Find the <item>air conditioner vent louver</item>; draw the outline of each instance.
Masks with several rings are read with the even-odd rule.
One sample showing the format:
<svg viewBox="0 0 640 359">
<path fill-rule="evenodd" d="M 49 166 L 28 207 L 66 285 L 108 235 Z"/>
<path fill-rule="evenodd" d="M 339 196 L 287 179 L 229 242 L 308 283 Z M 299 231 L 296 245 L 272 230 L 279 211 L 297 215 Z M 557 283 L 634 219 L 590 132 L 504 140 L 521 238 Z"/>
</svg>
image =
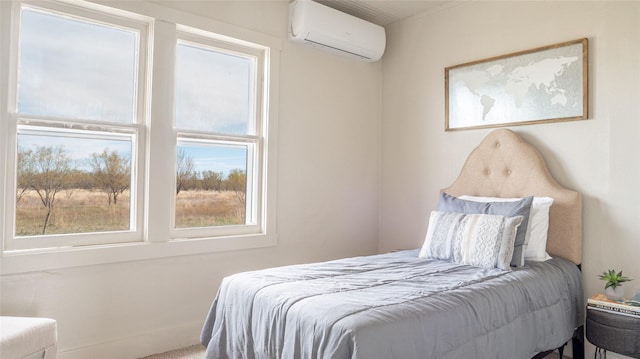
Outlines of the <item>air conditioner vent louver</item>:
<svg viewBox="0 0 640 359">
<path fill-rule="evenodd" d="M 309 39 L 304 39 L 314 45 L 315 45 L 323 47 L 327 47 L 334 50 L 346 53 L 347 54 L 352 56 L 356 56 L 363 59 L 368 60 L 375 61 L 368 57 L 352 52 L 347 51 L 339 48 L 333 47 L 319 43 Z"/>
</svg>

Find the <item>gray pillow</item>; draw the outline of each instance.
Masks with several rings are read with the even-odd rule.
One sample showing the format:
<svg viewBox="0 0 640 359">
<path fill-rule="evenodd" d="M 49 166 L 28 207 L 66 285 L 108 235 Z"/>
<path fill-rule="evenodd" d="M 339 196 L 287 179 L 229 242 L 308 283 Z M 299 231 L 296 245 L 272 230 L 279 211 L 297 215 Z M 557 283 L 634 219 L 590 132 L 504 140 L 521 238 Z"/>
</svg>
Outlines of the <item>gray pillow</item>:
<svg viewBox="0 0 640 359">
<path fill-rule="evenodd" d="M 510 270 L 510 261 L 512 257 L 516 232 L 516 228 L 522 221 L 522 216 L 510 217 L 486 214 L 468 214 L 432 211 L 430 216 L 427 234 L 419 255 L 422 258 L 432 258 L 484 268 L 498 268 L 504 270 Z"/>
<path fill-rule="evenodd" d="M 517 267 L 524 265 L 523 247 L 527 229 L 533 196 L 525 197 L 519 201 L 509 202 L 479 202 L 464 200 L 450 195 L 441 191 L 437 211 L 470 214 L 485 214 L 500 215 L 508 217 L 522 216 L 523 220 L 517 230 L 515 239 L 513 256 L 510 262 L 511 266 Z"/>
</svg>

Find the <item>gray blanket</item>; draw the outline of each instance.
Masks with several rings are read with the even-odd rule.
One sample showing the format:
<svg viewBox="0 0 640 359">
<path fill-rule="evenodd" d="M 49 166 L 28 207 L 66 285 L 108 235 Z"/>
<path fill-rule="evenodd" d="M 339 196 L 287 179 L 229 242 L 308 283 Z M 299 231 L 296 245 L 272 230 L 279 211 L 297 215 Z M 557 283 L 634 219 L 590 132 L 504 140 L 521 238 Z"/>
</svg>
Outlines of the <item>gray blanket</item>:
<svg viewBox="0 0 640 359">
<path fill-rule="evenodd" d="M 571 338 L 574 330 L 582 321 L 584 308 L 580 272 L 574 264 L 559 258 L 543 262 L 533 262 L 512 271 L 490 270 L 440 261 L 417 258 L 417 251 L 403 251 L 381 255 L 351 258 L 321 263 L 290 266 L 237 274 L 224 279 L 204 324 L 201 340 L 207 348 L 207 358 L 344 358 L 385 359 L 394 358 L 499 359 L 530 358 L 538 352 L 559 347 Z"/>
</svg>

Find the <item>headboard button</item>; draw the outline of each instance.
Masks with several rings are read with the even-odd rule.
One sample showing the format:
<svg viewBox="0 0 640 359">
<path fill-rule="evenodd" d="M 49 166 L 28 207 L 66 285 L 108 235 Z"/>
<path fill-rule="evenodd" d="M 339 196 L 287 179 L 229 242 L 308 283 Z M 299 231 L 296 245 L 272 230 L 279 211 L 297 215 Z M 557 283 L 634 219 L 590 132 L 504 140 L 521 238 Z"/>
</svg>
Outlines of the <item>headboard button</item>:
<svg viewBox="0 0 640 359">
<path fill-rule="evenodd" d="M 506 173 L 508 175 L 509 175 L 513 172 L 511 170 L 507 170 Z"/>
<path fill-rule="evenodd" d="M 485 174 L 488 175 L 492 174 L 491 173 L 491 172 L 488 168 L 486 171 L 485 169 Z"/>
</svg>

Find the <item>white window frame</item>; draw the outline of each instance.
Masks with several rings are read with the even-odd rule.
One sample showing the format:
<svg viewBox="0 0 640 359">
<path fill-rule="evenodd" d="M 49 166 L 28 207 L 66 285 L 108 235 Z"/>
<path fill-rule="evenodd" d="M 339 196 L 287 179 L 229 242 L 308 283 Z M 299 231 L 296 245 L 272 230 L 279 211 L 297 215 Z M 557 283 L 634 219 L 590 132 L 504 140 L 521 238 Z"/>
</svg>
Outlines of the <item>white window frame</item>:
<svg viewBox="0 0 640 359">
<path fill-rule="evenodd" d="M 142 169 L 138 176 L 140 193 L 153 193 L 137 203 L 143 215 L 137 226 L 142 230 L 143 241 L 78 247 L 74 246 L 25 250 L 8 249 L 6 245 L 9 233 L 13 237 L 13 219 L 6 215 L 0 218 L 0 238 L 2 242 L 0 273 L 5 274 L 110 263 L 273 246 L 277 244 L 276 216 L 277 130 L 279 61 L 282 40 L 265 34 L 146 2 L 132 2 L 104 3 L 110 7 L 74 0 L 66 0 L 50 3 L 74 6 L 87 11 L 113 11 L 112 15 L 128 14 L 151 20 L 149 50 L 153 52 L 147 64 L 149 76 L 145 81 L 144 90 L 152 94 L 150 102 L 138 108 L 144 112 L 145 123 L 137 124 L 139 144 L 142 152 L 138 159 Z M 259 232 L 247 234 L 225 234 L 196 236 L 190 239 L 182 239 L 172 235 L 173 201 L 175 192 L 175 165 L 166 158 L 176 158 L 176 147 L 178 132 L 172 128 L 174 93 L 163 89 L 173 88 L 173 77 L 165 69 L 174 67 L 176 31 L 181 26 L 191 28 L 196 36 L 200 30 L 206 35 L 215 34 L 222 41 L 232 39 L 241 45 L 249 45 L 263 50 L 265 55 L 264 101 L 259 112 L 264 118 L 262 153 L 258 160 L 263 167 L 260 176 L 254 176 L 262 199 Z M 0 154 L 16 146 L 16 121 L 7 121 L 13 95 L 7 85 L 17 76 L 4 65 L 0 70 Z M 0 2 L 0 47 L 0 63 L 6 64 L 16 56 L 12 37 L 6 27 L 11 21 L 11 8 L 27 1 Z M 9 155 L 0 155 L 0 200 L 5 204 L 14 192 L 15 182 L 14 165 L 14 151 Z M 153 131 L 144 130 L 150 124 Z M 46 1 L 35 4 L 50 4 Z M 108 124 L 96 124 L 104 127 Z"/>
<path fill-rule="evenodd" d="M 261 198 L 262 190 L 260 182 L 262 166 L 257 159 L 262 151 L 259 147 L 262 141 L 243 138 L 239 138 L 233 139 L 228 137 L 212 136 L 208 136 L 201 134 L 197 134 L 178 132 L 176 141 L 185 143 L 235 147 L 241 148 L 247 147 L 247 163 L 251 165 L 247 167 L 246 205 L 245 212 L 246 223 L 233 225 L 177 228 L 175 224 L 176 210 L 176 195 L 172 196 L 171 206 L 172 224 L 171 238 L 176 239 L 203 238 L 231 235 L 257 234 L 263 232 L 263 220 L 260 215 L 263 211 Z"/>
<path fill-rule="evenodd" d="M 27 250 L 121 243 L 143 241 L 143 217 L 142 206 L 137 205 L 144 203 L 144 177 L 137 175 L 144 170 L 145 126 L 147 55 L 150 19 L 119 11 L 109 10 L 105 11 L 95 7 L 85 8 L 59 2 L 15 2 L 12 10 L 10 57 L 7 109 L 8 114 L 2 121 L 8 122 L 9 132 L 7 138 L 8 147 L 6 163 L 6 182 L 7 199 L 15 198 L 16 188 L 15 161 L 19 128 L 30 128 L 31 132 L 49 133 L 53 136 L 62 132 L 72 135 L 90 131 L 97 133 L 112 134 L 126 134 L 132 139 L 131 170 L 132 183 L 130 212 L 131 216 L 131 229 L 94 233 L 76 233 L 37 235 L 22 237 L 14 237 L 15 229 L 15 201 L 8 200 L 4 202 L 5 223 L 3 248 L 7 251 Z M 138 45 L 133 123 L 112 123 L 92 120 L 84 121 L 74 119 L 18 113 L 17 105 L 18 89 L 18 49 L 21 13 L 24 9 L 57 15 L 85 22 L 138 32 Z"/>
<path fill-rule="evenodd" d="M 262 159 L 266 134 L 264 125 L 268 118 L 263 110 L 264 104 L 263 99 L 267 97 L 265 89 L 265 77 L 266 59 L 268 55 L 268 48 L 196 29 L 183 26 L 177 26 L 177 42 L 200 48 L 213 50 L 248 58 L 252 58 L 255 64 L 255 73 L 253 93 L 254 105 L 250 112 L 253 121 L 249 127 L 249 134 L 238 135 L 199 131 L 189 131 L 182 129 L 176 129 L 176 141 L 199 142 L 212 144 L 247 145 L 247 160 L 246 213 L 247 223 L 242 225 L 216 226 L 193 228 L 176 228 L 175 221 L 176 196 L 172 196 L 171 206 L 172 210 L 171 215 L 171 238 L 177 239 L 202 238 L 235 235 L 260 234 L 264 232 L 264 219 L 262 215 L 265 211 L 262 198 L 263 191 L 263 170 L 266 164 Z"/>
<path fill-rule="evenodd" d="M 15 231 L 14 226 L 8 227 L 7 240 L 5 244 L 6 250 L 22 250 L 48 248 L 80 246 L 134 242 L 142 242 L 142 213 L 137 208 L 139 203 L 143 203 L 144 197 L 144 191 L 140 190 L 141 182 L 138 175 L 139 163 L 137 154 L 140 143 L 138 139 L 140 130 L 136 128 L 138 126 L 110 128 L 101 125 L 99 130 L 88 130 L 86 124 L 78 129 L 73 129 L 74 126 L 67 122 L 65 128 L 65 134 L 80 138 L 116 137 L 129 138 L 132 144 L 131 163 L 131 174 L 132 182 L 138 182 L 131 189 L 130 214 L 129 220 L 131 229 L 123 230 L 114 230 L 105 232 L 56 234 L 25 236 L 16 238 L 12 237 Z M 56 129 L 61 123 L 49 123 L 45 121 L 27 121 L 20 117 L 18 133 L 37 134 L 47 134 L 51 136 L 56 136 Z M 7 222 L 15 224 L 15 211 L 10 211 L 10 208 L 6 208 Z M 7 189 L 15 196 L 15 185 Z M 6 206 L 15 206 L 15 202 L 9 201 Z"/>
</svg>

